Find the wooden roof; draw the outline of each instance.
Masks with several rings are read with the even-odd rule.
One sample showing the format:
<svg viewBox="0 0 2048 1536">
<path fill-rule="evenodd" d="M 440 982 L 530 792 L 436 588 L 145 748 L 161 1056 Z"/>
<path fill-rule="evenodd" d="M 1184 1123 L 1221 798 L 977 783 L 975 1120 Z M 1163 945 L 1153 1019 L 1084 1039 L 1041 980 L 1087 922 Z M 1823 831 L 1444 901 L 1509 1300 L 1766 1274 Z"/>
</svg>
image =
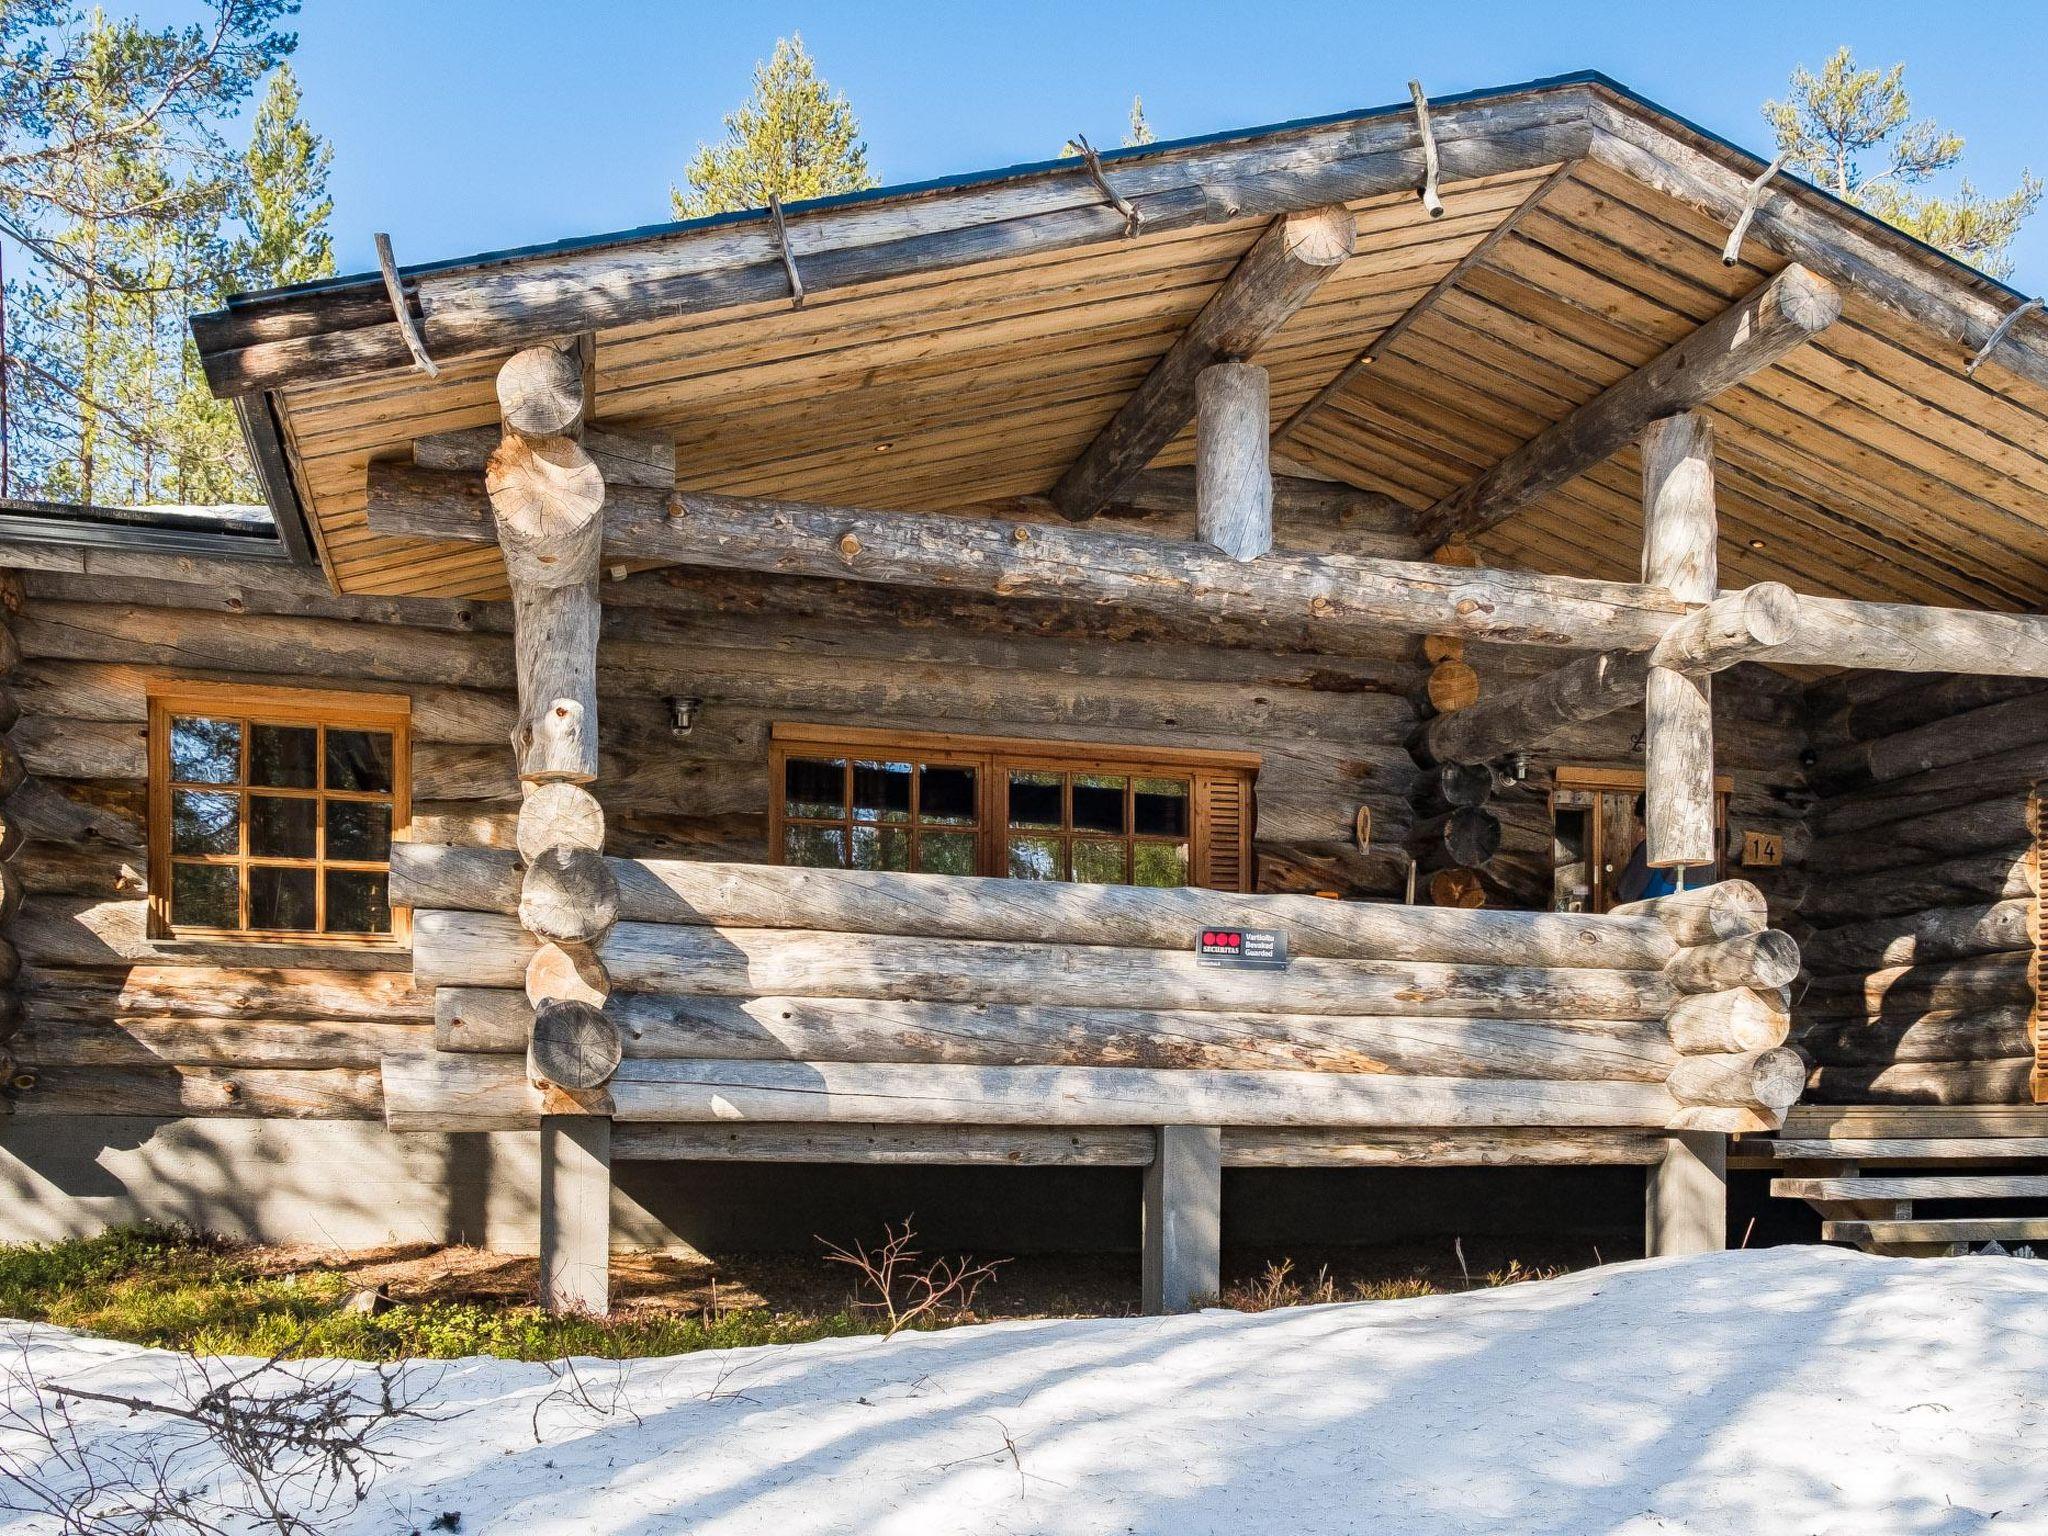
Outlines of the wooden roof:
<svg viewBox="0 0 2048 1536">
<path fill-rule="evenodd" d="M 609 426 L 674 434 L 680 482 L 697 489 L 906 510 L 957 508 L 1044 494 L 1136 387 L 1271 220 L 1259 213 L 831 286 L 794 309 L 785 297 L 751 298 L 596 327 L 596 419 Z M 1355 199 L 1356 252 L 1256 356 L 1270 371 L 1278 426 L 1487 241 L 1391 345 L 1292 429 L 1279 451 L 1308 468 L 1425 509 L 1757 287 L 1787 260 L 1759 237 L 1732 268 L 1720 261 L 1726 225 L 1597 157 L 1572 156 L 1446 182 L 1441 220 L 1408 191 Z M 1968 340 L 1902 319 L 1898 304 L 1845 283 L 1842 320 L 1711 405 L 1718 431 L 1725 583 L 1780 580 L 1811 593 L 1971 607 L 2039 610 L 2048 583 L 2048 389 L 1993 359 L 1967 377 Z M 365 524 L 365 466 L 427 434 L 496 422 L 492 376 L 518 339 L 449 360 L 435 380 L 377 354 L 269 388 L 294 478 L 332 579 L 345 592 L 495 595 L 503 590 L 496 550 L 374 535 Z M 1517 513 L 1479 542 L 1488 560 L 1565 574 L 1634 579 L 1638 545 L 1637 468 L 1630 450 Z M 1990 317 L 2017 302 L 2003 289 L 1897 237 L 1904 256 Z M 1862 216 L 1803 190 L 1797 214 L 1863 225 Z M 1255 136 L 1213 149 L 1167 146 L 1180 167 L 1261 144 Z M 1672 122 L 1663 126 L 1744 170 L 1744 157 Z M 1192 449 L 1185 433 L 1157 462 L 1185 463 Z M 871 221 L 886 198 L 851 205 Z M 364 305 L 346 289 L 322 303 Z"/>
</svg>

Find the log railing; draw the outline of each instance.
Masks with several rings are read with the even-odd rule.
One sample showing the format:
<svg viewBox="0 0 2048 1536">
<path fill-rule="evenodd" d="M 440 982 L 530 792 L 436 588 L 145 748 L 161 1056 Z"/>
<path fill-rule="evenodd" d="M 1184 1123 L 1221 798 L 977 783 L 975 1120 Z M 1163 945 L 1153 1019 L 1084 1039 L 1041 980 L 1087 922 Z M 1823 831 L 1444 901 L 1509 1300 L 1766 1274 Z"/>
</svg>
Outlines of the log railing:
<svg viewBox="0 0 2048 1536">
<path fill-rule="evenodd" d="M 600 1109 L 627 1123 L 1324 1127 L 1366 1129 L 1554 1126 L 1726 1131 L 1774 1129 L 1805 1079 L 1800 1058 L 1782 1047 L 1788 1027 L 1782 989 L 1799 965 L 1791 940 L 1766 928 L 1761 895 L 1739 881 L 1605 915 L 1467 911 L 1199 891 L 1037 885 L 998 880 L 612 858 L 619 919 L 595 949 L 614 990 L 606 1009 L 625 1047 Z M 533 1017 L 523 986 L 536 943 L 517 919 L 523 872 L 510 851 L 413 846 L 394 850 L 393 900 L 413 906 L 415 979 L 437 989 L 437 1050 L 384 1059 L 387 1116 L 394 1129 L 442 1130 L 532 1127 L 542 1108 L 523 1061 Z M 1196 933 L 1216 926 L 1278 929 L 1288 937 L 1289 965 L 1276 972 L 1205 968 L 1192 953 Z"/>
</svg>

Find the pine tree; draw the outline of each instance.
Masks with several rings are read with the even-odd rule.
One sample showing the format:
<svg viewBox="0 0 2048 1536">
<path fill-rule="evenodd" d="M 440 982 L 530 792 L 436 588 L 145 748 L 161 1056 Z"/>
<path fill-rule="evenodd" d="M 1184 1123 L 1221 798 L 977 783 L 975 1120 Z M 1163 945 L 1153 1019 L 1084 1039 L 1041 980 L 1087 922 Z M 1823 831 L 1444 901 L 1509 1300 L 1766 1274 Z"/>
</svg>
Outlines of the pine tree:
<svg viewBox="0 0 2048 1536">
<path fill-rule="evenodd" d="M 1124 147 L 1134 147 L 1149 144 L 1155 141 L 1155 135 L 1148 124 L 1141 95 L 1134 94 L 1130 107 L 1127 131 L 1122 141 Z"/>
<path fill-rule="evenodd" d="M 326 190 L 333 150 L 301 117 L 301 95 L 294 72 L 287 63 L 274 72 L 256 116 L 251 143 L 245 157 L 248 178 L 240 199 L 240 217 L 250 233 L 240 261 L 245 281 L 256 287 L 282 286 L 332 276 L 336 265 L 327 226 L 334 205 Z"/>
<path fill-rule="evenodd" d="M 0 0 L 0 237 L 28 261 L 9 273 L 6 370 L 9 481 L 0 491 L 100 503 L 210 500 L 252 493 L 229 411 L 204 392 L 185 327 L 188 315 L 237 285 L 239 245 L 225 232 L 245 163 L 224 144 L 222 126 L 296 41 L 273 24 L 295 6 L 288 0 L 210 0 L 205 23 L 158 29 L 79 10 L 68 0 Z"/>
<path fill-rule="evenodd" d="M 835 94 L 817 74 L 799 33 L 778 41 L 769 61 L 755 66 L 753 94 L 747 103 L 724 119 L 725 139 L 719 146 L 700 145 L 685 171 L 688 191 L 670 187 L 674 216 L 685 218 L 766 206 L 771 195 L 790 201 L 866 189 L 879 184 L 871 171 L 855 114 L 844 96 Z"/>
<path fill-rule="evenodd" d="M 1959 168 L 1965 140 L 1929 119 L 1914 119 L 1900 63 L 1882 71 L 1860 68 L 1846 45 L 1830 56 L 1817 76 L 1801 65 L 1792 72 L 1788 99 L 1767 101 L 1763 109 L 1788 167 L 1855 205 L 1998 277 L 2011 271 L 2007 249 L 2041 199 L 2044 184 L 2027 169 L 2015 190 L 2001 197 L 1984 197 L 1966 176 L 1948 196 L 1921 190 L 1937 177 Z"/>
</svg>

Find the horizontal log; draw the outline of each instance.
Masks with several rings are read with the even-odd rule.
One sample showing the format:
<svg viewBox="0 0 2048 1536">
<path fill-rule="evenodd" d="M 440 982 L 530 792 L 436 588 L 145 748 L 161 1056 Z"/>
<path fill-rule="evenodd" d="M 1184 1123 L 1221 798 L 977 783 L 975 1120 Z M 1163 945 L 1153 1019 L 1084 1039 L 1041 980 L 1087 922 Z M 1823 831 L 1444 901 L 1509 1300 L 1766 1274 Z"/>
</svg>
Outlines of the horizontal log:
<svg viewBox="0 0 2048 1536">
<path fill-rule="evenodd" d="M 2033 951 L 2024 950 L 1874 970 L 1812 980 L 1800 998 L 1800 1015 L 1859 1018 L 1908 1015 L 1928 1011 L 1979 1007 L 2031 1000 Z"/>
<path fill-rule="evenodd" d="M 1275 522 L 1330 529 L 1354 535 L 1362 533 L 1397 536 L 1412 547 L 1412 510 L 1392 496 L 1338 482 L 1277 473 L 1272 476 Z M 1118 497 L 1119 504 L 1141 511 L 1193 515 L 1195 503 L 1195 477 L 1192 467 L 1147 469 L 1135 476 Z"/>
<path fill-rule="evenodd" d="M 1015 1127 L 847 1125 L 796 1124 L 632 1124 L 615 1126 L 612 1143 L 613 1160 L 952 1165 L 1014 1167 L 1143 1167 L 1154 1161 L 1156 1135 L 1149 1127 Z"/>
<path fill-rule="evenodd" d="M 1649 917 L 1662 924 L 1678 945 L 1689 947 L 1760 933 L 1768 926 L 1768 908 L 1762 892 L 1748 880 L 1730 879 L 1661 897 L 1616 906 L 1613 915 L 1630 918 Z"/>
<path fill-rule="evenodd" d="M 1817 838 L 1807 855 L 1814 868 L 1847 877 L 1927 864 L 1930 857 L 1965 856 L 2032 843 L 2026 790 L 2017 788 L 2007 791 L 1974 789 L 1949 792 L 1937 809 L 1911 808 L 1911 813 L 1894 818 L 1882 814 L 1890 805 L 1876 806 L 1877 820 L 1871 824 Z M 1825 808 L 1820 815 L 1827 819 L 1842 806 Z"/>
<path fill-rule="evenodd" d="M 652 320 L 788 298 L 788 277 L 768 215 L 686 229 L 664 239 L 554 253 L 531 260 L 408 275 L 422 306 L 427 348 L 438 359 Z M 888 197 L 790 213 L 789 224 L 809 293 L 823 294 L 872 282 L 1125 240 L 1129 227 L 1071 159 L 1026 174 L 920 193 L 913 202 Z M 1139 211 L 1146 236 L 1413 189 L 1422 176 L 1411 116 L 1403 111 L 1306 127 L 1283 138 L 1148 157 L 1113 168 L 1119 191 Z M 375 282 L 361 289 L 258 301 L 194 319 L 209 386 L 222 397 L 409 365 L 411 358 Z M 1446 106 L 1433 123 L 1444 183 L 1558 164 L 1585 149 L 1584 102 L 1557 91 Z"/>
<path fill-rule="evenodd" d="M 1225 1167 L 1341 1167 L 1650 1165 L 1662 1160 L 1666 1141 L 1660 1136 L 1637 1132 L 1569 1128 L 1423 1131 L 1379 1130 L 1364 1132 L 1318 1129 L 1224 1127 L 1223 1160 Z"/>
<path fill-rule="evenodd" d="M 1639 437 L 1652 422 L 1700 407 L 1831 325 L 1841 314 L 1842 297 L 1826 280 L 1794 263 L 1660 355 L 1538 435 L 1485 473 L 1440 500 L 1417 520 L 1417 530 L 1427 545 L 1441 544 L 1455 535 L 1477 535 L 1607 459 Z"/>
<path fill-rule="evenodd" d="M 175 1067 L 237 1067 L 285 1069 L 376 1068 L 384 1054 L 422 1049 L 428 1036 L 425 1024 L 335 1020 L 281 1021 L 230 1015 L 120 1015 L 103 1020 L 31 1019 L 12 1039 L 9 1048 L 18 1061 L 37 1067 L 169 1065 Z"/>
<path fill-rule="evenodd" d="M 1770 652 L 1793 634 L 1797 599 L 1788 587 L 1763 584 L 1724 595 L 1674 622 L 1650 652 L 1624 649 L 1594 653 L 1485 697 L 1474 707 L 1431 720 L 1423 738 L 1425 756 L 1435 762 L 1481 762 L 1543 745 L 1571 729 L 1643 702 L 1652 664 L 1696 676 L 1709 675 Z"/>
<path fill-rule="evenodd" d="M 1682 1104 L 1740 1108 L 1760 1108 L 1779 1114 L 1797 1100 L 1806 1082 L 1807 1068 L 1799 1053 L 1786 1047 L 1753 1052 L 1685 1056 L 1672 1068 L 1667 1087 Z"/>
<path fill-rule="evenodd" d="M 523 1059 L 425 1051 L 387 1055 L 380 1069 L 386 1125 L 393 1131 L 454 1132 L 538 1129 L 542 1096 L 529 1080 Z"/>
<path fill-rule="evenodd" d="M 1001 1166 L 1146 1166 L 1154 1159 L 1155 1135 L 1150 1127 L 1020 1127 L 752 1124 L 741 1126 L 689 1124 L 626 1124 L 614 1128 L 614 1159 Z M 1649 1165 L 1662 1159 L 1664 1139 L 1651 1133 L 1593 1130 L 1336 1131 L 1321 1129 L 1225 1127 L 1222 1158 L 1225 1167 L 1353 1167 Z"/>
<path fill-rule="evenodd" d="M 1770 930 L 1728 938 L 1679 950 L 1667 966 L 1665 975 L 1680 993 L 1715 993 L 1738 989 L 1751 989 L 1768 992 L 1791 983 L 1799 975 L 1800 947 L 1782 930 Z"/>
<path fill-rule="evenodd" d="M 1663 1016 L 1675 994 L 1662 973 L 1303 958 L 1278 973 L 1202 968 L 1190 949 L 1180 952 L 1073 945 L 868 936 L 856 944 L 841 934 L 621 922 L 597 950 L 615 990 L 718 996 L 789 995 L 919 999 L 937 1002 L 1390 1015 L 1644 1019 Z M 415 914 L 414 974 L 423 986 L 521 987 L 534 943 L 514 920 L 494 914 L 424 911 Z"/>
<path fill-rule="evenodd" d="M 2048 1138 L 2020 1136 L 1994 1137 L 1959 1135 L 1950 1137 L 1932 1136 L 1900 1136 L 1846 1141 L 1779 1138 L 1767 1145 L 1770 1155 L 1779 1162 L 1794 1161 L 1930 1162 L 1947 1163 L 2015 1159 L 2037 1159 L 2048 1155 Z"/>
<path fill-rule="evenodd" d="M 2035 903 L 2028 897 L 1967 906 L 1931 909 L 1827 929 L 1810 935 L 1803 948 L 1809 970 L 1822 975 L 1893 966 L 1961 959 L 1976 955 L 2024 950 L 2031 945 Z"/>
<path fill-rule="evenodd" d="M 1693 994 L 1680 998 L 1667 1017 L 1666 1028 L 1677 1051 L 1687 1054 L 1749 1053 L 1785 1045 L 1792 1028 L 1791 1015 L 1783 995 L 1744 988 L 1727 991 Z"/>
<path fill-rule="evenodd" d="M 1813 686 L 1809 696 L 1813 742 L 1817 749 L 1826 749 L 1867 742 L 2003 701 L 2040 692 L 2040 684 L 2034 680 L 1963 675 L 1844 672 Z"/>
<path fill-rule="evenodd" d="M 1822 1065 L 1810 1072 L 1806 1089 L 1815 1101 L 1913 1105 L 2031 1104 L 2030 1081 L 2035 1059 L 2030 1055 L 2006 1060 L 1941 1063 L 1898 1063 L 1873 1067 Z"/>
<path fill-rule="evenodd" d="M 1044 884 L 995 878 L 934 876 L 685 861 L 612 859 L 620 919 L 632 923 L 717 925 L 745 929 L 787 927 L 832 932 L 1187 950 L 1202 926 L 1281 928 L 1295 956 L 1618 970 L 1660 969 L 1677 947 L 1662 922 L 1648 918 L 1499 911 L 1449 912 L 1389 903 L 1338 902 L 1299 896 L 1242 896 L 1202 890 Z M 415 909 L 515 913 L 521 886 L 516 858 L 503 850 L 440 848 L 414 844 L 393 849 L 392 899 Z"/>
<path fill-rule="evenodd" d="M 1823 753 L 1808 775 L 1809 783 L 1820 793 L 1839 794 L 1872 784 L 1889 782 L 1948 766 L 1971 762 L 2003 751 L 2048 742 L 2048 694 L 2038 693 L 1998 702 L 1943 719 Z"/>
<path fill-rule="evenodd" d="M 296 1119 L 375 1119 L 382 1109 L 379 1069 L 281 1070 L 167 1066 L 76 1066 L 40 1070 L 34 1088 L 13 1098 L 13 1114 L 24 1117 L 59 1115 L 191 1116 Z"/>
<path fill-rule="evenodd" d="M 609 1089 L 620 1119 L 697 1122 L 737 1118 L 847 1120 L 899 1123 L 1383 1126 L 1553 1125 L 1662 1126 L 1678 1108 L 1661 1085 L 1418 1078 L 1291 1072 L 1156 1071 L 1132 1068 L 998 1068 L 824 1063 L 632 1061 L 623 1066 Z"/>
<path fill-rule="evenodd" d="M 1944 860 L 1931 860 L 1922 852 L 1914 862 L 1865 874 L 1824 878 L 1800 904 L 1800 918 L 1816 927 L 1827 927 L 1853 921 L 1898 916 L 1929 907 L 1984 905 L 2033 895 L 2036 880 L 2031 843 Z"/>
<path fill-rule="evenodd" d="M 1772 664 L 1849 667 L 1912 672 L 1939 670 L 1996 676 L 2048 678 L 2048 619 L 2039 616 L 1867 602 L 1801 595 L 1796 631 L 1770 653 Z"/>
<path fill-rule="evenodd" d="M 70 967 L 39 960 L 22 975 L 21 988 L 31 1023 L 92 1023 L 174 1019 L 211 1020 L 238 1016 L 277 1023 L 333 1022 L 339 1024 L 386 1023 L 409 1026 L 433 1022 L 432 993 L 414 988 L 409 969 L 365 972 L 260 967 L 247 969 L 204 963 L 207 958 L 189 953 L 166 964 Z"/>
<path fill-rule="evenodd" d="M 1024 598 L 1067 597 L 1168 616 L 1199 610 L 1221 618 L 1308 621 L 1319 634 L 1358 631 L 1463 634 L 1547 646 L 1651 647 L 1684 608 L 1660 590 L 1638 585 L 1345 556 L 1271 555 L 1243 564 L 1203 544 L 993 519 L 878 511 L 683 492 L 667 497 L 624 487 L 605 505 L 605 549 L 607 558 L 778 572 Z M 481 490 L 470 478 L 380 462 L 369 469 L 369 519 L 380 532 L 481 543 L 492 537 Z"/>
<path fill-rule="evenodd" d="M 1793 1039 L 1818 1065 L 1885 1065 L 1897 1062 L 1952 1062 L 2020 1057 L 2032 1051 L 2034 1009 L 2028 1004 L 2014 1003 L 1964 1010 L 1941 1010 L 1854 1020 L 1828 1019 L 1804 1020 Z"/>
<path fill-rule="evenodd" d="M 188 965 L 193 957 L 190 943 L 149 937 L 145 901 L 41 896 L 27 903 L 9 930 L 9 937 L 26 964 L 91 967 L 139 964 Z M 222 942 L 205 946 L 208 959 L 233 969 L 281 968 L 350 972 L 403 971 L 408 964 L 404 953 L 393 948 Z"/>
<path fill-rule="evenodd" d="M 622 993 L 605 1010 L 622 1034 L 627 1055 L 634 1058 L 923 1062 L 1000 1066 L 1057 1065 L 1244 1070 L 1277 1070 L 1662 1082 L 1678 1057 L 1660 1021 L 1365 1017 L 1014 1005 L 963 1005 L 914 1001 L 795 997 L 701 997 Z M 444 1023 L 436 1042 L 445 1049 L 503 1053 L 524 1049 L 532 1015 L 519 993 L 444 987 L 436 998 Z"/>
</svg>

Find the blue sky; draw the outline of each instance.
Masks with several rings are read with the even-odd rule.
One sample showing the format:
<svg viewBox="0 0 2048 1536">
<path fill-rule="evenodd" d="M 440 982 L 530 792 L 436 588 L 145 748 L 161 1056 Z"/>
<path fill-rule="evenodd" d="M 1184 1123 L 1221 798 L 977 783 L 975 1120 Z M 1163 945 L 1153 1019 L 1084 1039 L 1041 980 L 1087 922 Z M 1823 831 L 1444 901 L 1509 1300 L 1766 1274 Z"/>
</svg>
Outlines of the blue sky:
<svg viewBox="0 0 2048 1536">
<path fill-rule="evenodd" d="M 1601 69 L 1677 112 L 1756 150 L 1769 149 L 1758 104 L 1781 89 L 1791 68 L 1849 42 L 1867 63 L 1905 61 L 1916 108 L 1968 137 L 1967 164 L 1981 188 L 2007 191 L 2024 164 L 2048 175 L 2046 7 L 1980 3 L 1950 12 L 1923 4 L 1704 4 L 1211 3 L 1006 4 L 675 3 L 623 0 L 306 0 L 298 61 L 312 121 L 335 142 L 335 237 L 344 271 L 372 264 L 371 232 L 389 230 L 402 262 L 426 261 L 666 219 L 668 188 L 699 140 L 713 140 L 778 34 L 800 29 L 828 79 L 851 98 L 884 181 L 906 181 L 1047 157 L 1077 129 L 1102 144 L 1118 143 L 1130 95 L 1140 92 L 1160 137 L 1177 137 L 1399 100 L 1411 75 L 1439 95 L 1585 68 Z M 2028 293 L 2048 288 L 2048 210 L 2021 239 L 2013 282 Z"/>
</svg>

